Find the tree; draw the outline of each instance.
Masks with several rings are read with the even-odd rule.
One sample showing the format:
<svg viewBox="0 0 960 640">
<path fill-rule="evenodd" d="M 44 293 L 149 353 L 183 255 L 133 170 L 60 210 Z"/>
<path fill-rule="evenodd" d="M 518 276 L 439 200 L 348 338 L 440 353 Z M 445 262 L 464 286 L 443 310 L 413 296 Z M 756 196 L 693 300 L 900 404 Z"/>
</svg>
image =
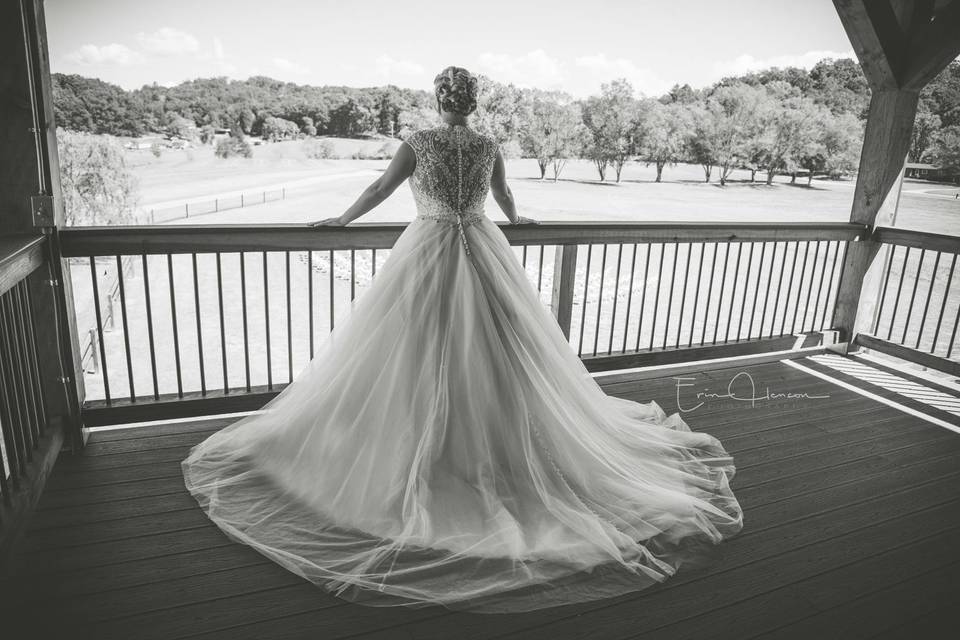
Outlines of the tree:
<svg viewBox="0 0 960 640">
<path fill-rule="evenodd" d="M 686 152 L 690 160 L 703 168 L 706 183 L 710 181 L 713 169 L 717 161 L 717 157 L 714 146 L 716 140 L 715 121 L 703 103 L 694 103 L 687 108 L 691 118 L 692 125 L 687 132 L 685 144 Z"/>
<path fill-rule="evenodd" d="M 317 136 L 317 129 L 312 118 L 308 116 L 303 116 L 301 119 L 302 126 L 301 127 L 301 132 L 308 136 Z"/>
<path fill-rule="evenodd" d="M 271 142 L 296 138 L 301 129 L 293 122 L 285 119 L 272 116 L 265 117 L 260 127 L 262 137 L 266 140 Z"/>
<path fill-rule="evenodd" d="M 778 174 L 794 174 L 799 169 L 801 157 L 810 152 L 810 145 L 815 144 L 817 133 L 815 125 L 822 113 L 811 99 L 796 95 L 791 95 L 781 101 L 771 117 L 764 144 L 764 165 L 767 172 L 767 185 L 772 184 L 773 178 Z"/>
<path fill-rule="evenodd" d="M 66 225 L 117 225 L 134 223 L 138 186 L 135 176 L 128 168 L 122 148 L 116 140 L 106 137 L 70 132 L 58 127 L 57 137 L 61 184 L 64 201 Z"/>
<path fill-rule="evenodd" d="M 638 104 L 634 96 L 633 88 L 627 80 L 620 79 L 601 85 L 601 94 L 587 99 L 583 105 L 583 121 L 591 137 L 594 160 L 598 167 L 602 180 L 604 175 L 602 168 L 603 160 L 614 168 L 617 183 L 620 179 L 623 167 L 634 151 L 638 132 Z"/>
<path fill-rule="evenodd" d="M 537 160 L 541 179 L 545 178 L 548 166 L 552 166 L 554 182 L 557 180 L 568 158 L 575 154 L 582 143 L 583 129 L 580 110 L 569 98 L 566 94 L 539 92 L 533 96 L 523 113 L 519 132 L 521 147 L 524 154 Z"/>
<path fill-rule="evenodd" d="M 709 157 L 719 169 L 720 184 L 723 186 L 734 169 L 747 163 L 753 151 L 753 143 L 763 136 L 767 120 L 766 114 L 769 107 L 769 100 L 764 89 L 752 87 L 742 82 L 737 82 L 718 87 L 712 92 L 705 102 L 705 117 L 710 120 L 709 125 L 703 129 L 702 135 L 711 138 L 704 143 L 709 150 Z"/>
<path fill-rule="evenodd" d="M 940 117 L 931 111 L 929 102 L 920 99 L 911 135 L 911 142 L 908 153 L 908 160 L 912 162 L 921 162 L 933 143 L 934 138 L 941 126 Z"/>
<path fill-rule="evenodd" d="M 235 124 L 231 129 L 229 137 L 223 138 L 218 141 L 215 148 L 215 156 L 226 159 L 231 157 L 240 156 L 246 158 L 251 158 L 253 154 L 252 149 L 243 132 L 240 128 L 239 124 Z"/>
<path fill-rule="evenodd" d="M 640 126 L 644 128 L 640 153 L 648 164 L 654 164 L 656 168 L 656 182 L 661 182 L 663 169 L 668 164 L 672 165 L 681 159 L 684 149 L 684 144 L 692 125 L 688 110 L 680 103 L 675 102 L 664 104 L 657 100 L 649 99 L 642 110 L 643 115 Z"/>
<path fill-rule="evenodd" d="M 960 123 L 946 128 L 940 131 L 931 154 L 931 158 L 940 168 L 960 173 Z"/>
</svg>

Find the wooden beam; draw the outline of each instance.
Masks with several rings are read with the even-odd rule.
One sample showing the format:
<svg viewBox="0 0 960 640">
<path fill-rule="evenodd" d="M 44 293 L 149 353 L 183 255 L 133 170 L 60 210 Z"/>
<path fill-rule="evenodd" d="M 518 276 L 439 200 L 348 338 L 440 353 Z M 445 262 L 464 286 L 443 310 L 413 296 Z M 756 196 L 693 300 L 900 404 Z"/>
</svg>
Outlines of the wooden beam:
<svg viewBox="0 0 960 640">
<path fill-rule="evenodd" d="M 608 355 L 583 356 L 582 360 L 588 371 L 594 372 L 639 367 L 653 366 L 754 354 L 792 349 L 797 340 L 797 336 L 788 335 L 772 337 L 756 338 L 734 342 L 689 346 L 660 348 Z M 813 346 L 811 343 L 823 343 L 823 334 L 816 332 L 809 332 L 804 342 L 805 347 Z"/>
<path fill-rule="evenodd" d="M 933 15 L 933 20 L 922 25 L 922 28 L 918 28 L 915 40 L 917 47 L 912 50 L 910 60 L 904 71 L 902 86 L 907 89 L 920 90 L 953 60 L 960 56 L 960 0 L 953 0 L 950 4 Z"/>
<path fill-rule="evenodd" d="M 896 71 L 896 63 L 899 47 L 896 43 L 902 36 L 896 17 L 887 0 L 834 0 L 835 8 L 856 54 L 870 87 L 875 91 L 900 87 Z M 894 56 L 892 64 L 890 56 Z"/>
<path fill-rule="evenodd" d="M 855 344 L 870 349 L 917 364 L 956 376 L 960 376 L 960 362 L 914 349 L 906 346 L 890 342 L 869 334 L 859 333 L 855 339 Z"/>
<path fill-rule="evenodd" d="M 870 103 L 851 215 L 850 222 L 873 227 L 879 210 L 898 176 L 909 148 L 919 95 L 917 91 L 890 90 L 873 92 Z"/>
</svg>

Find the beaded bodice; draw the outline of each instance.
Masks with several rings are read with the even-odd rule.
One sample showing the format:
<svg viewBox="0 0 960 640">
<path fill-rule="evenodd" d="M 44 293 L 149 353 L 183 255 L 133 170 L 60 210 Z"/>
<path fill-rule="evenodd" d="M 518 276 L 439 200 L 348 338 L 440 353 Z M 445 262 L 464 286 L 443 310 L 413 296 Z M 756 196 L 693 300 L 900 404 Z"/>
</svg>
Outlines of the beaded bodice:
<svg viewBox="0 0 960 640">
<path fill-rule="evenodd" d="M 444 124 L 437 127 L 418 131 L 406 139 L 416 156 L 416 166 L 409 180 L 418 212 L 417 218 L 458 225 L 468 253 L 469 247 L 463 234 L 463 227 L 483 219 L 483 207 L 489 188 L 497 147 L 494 140 L 463 125 Z"/>
</svg>

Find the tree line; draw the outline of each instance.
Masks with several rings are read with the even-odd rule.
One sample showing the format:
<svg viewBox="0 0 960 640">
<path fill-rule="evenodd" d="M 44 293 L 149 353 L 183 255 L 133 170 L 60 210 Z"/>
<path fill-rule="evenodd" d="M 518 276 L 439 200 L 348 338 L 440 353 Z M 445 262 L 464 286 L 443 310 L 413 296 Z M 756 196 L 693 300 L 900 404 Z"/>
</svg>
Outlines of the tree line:
<svg viewBox="0 0 960 640">
<path fill-rule="evenodd" d="M 637 158 L 655 167 L 658 182 L 667 166 L 683 161 L 702 165 L 705 179 L 726 183 L 735 169 L 763 172 L 768 183 L 775 175 L 838 176 L 855 172 L 870 93 L 859 65 L 850 59 L 823 60 L 811 69 L 775 68 L 723 79 L 701 90 L 678 84 L 659 98 L 640 98 L 625 79 L 603 85 L 600 93 L 580 100 L 563 93 L 520 88 L 482 76 L 479 104 L 472 126 L 498 139 L 506 156 L 535 158 L 542 177 L 558 178 L 569 158 L 589 159 L 595 166 L 600 180 L 619 180 L 627 162 Z M 260 76 L 241 81 L 222 78 L 198 79 L 170 87 L 150 85 L 131 91 L 98 80 L 74 75 L 53 74 L 55 115 L 58 125 L 74 131 L 129 136 L 158 133 L 183 137 L 196 134 L 208 141 L 216 128 L 230 128 L 238 141 L 247 134 L 271 140 L 318 136 L 362 137 L 375 135 L 400 138 L 437 122 L 432 93 L 390 86 L 367 88 L 300 85 Z M 950 167 L 960 167 L 960 62 L 953 62 L 922 91 L 908 159 Z"/>
</svg>

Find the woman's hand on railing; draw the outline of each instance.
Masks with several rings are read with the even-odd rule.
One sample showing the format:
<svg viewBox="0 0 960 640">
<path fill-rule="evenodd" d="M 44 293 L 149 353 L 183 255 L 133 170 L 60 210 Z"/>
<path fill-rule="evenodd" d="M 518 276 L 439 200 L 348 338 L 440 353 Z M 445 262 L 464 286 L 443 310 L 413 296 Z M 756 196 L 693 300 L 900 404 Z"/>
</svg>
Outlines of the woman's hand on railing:
<svg viewBox="0 0 960 640">
<path fill-rule="evenodd" d="M 345 226 L 346 224 L 339 215 L 338 216 L 315 221 L 310 223 L 307 225 L 311 227 L 328 226 Z"/>
<path fill-rule="evenodd" d="M 540 224 L 540 221 L 538 220 L 518 215 L 517 219 L 510 223 L 514 225 L 523 224 Z"/>
</svg>

